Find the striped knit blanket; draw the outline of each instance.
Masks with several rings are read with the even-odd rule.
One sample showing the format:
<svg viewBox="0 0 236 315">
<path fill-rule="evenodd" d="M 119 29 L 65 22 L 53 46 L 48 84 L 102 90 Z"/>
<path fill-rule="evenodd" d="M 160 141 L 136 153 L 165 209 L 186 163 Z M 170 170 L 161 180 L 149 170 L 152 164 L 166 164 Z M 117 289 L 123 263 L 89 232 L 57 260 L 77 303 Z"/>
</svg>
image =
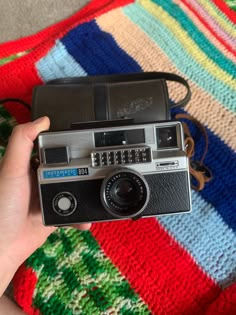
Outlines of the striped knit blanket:
<svg viewBox="0 0 236 315">
<path fill-rule="evenodd" d="M 236 139 L 236 62 L 235 1 L 211 0 L 142 0 L 134 2 L 129 0 L 94 0 L 73 16 L 32 36 L 0 45 L 0 99 L 7 97 L 16 97 L 30 103 L 33 87 L 49 80 L 61 77 L 148 71 L 162 71 L 178 73 L 188 79 L 192 90 L 192 98 L 185 110 L 206 126 L 209 139 L 209 149 L 205 162 L 212 171 L 215 178 L 200 193 L 192 192 L 193 208 L 191 214 L 109 223 L 93 224 L 91 231 L 81 232 L 71 228 L 57 230 L 20 268 L 14 279 L 14 295 L 17 302 L 29 314 L 127 314 L 190 315 L 236 315 L 236 161 L 235 157 Z M 9 103 L 0 108 L 0 136 L 7 138 L 15 124 L 28 121 L 30 117 L 26 109 L 19 105 Z M 196 145 L 196 160 L 204 151 L 204 139 L 199 131 L 193 129 Z M 182 92 L 178 86 L 169 84 L 170 96 L 173 100 L 181 98 Z"/>
</svg>

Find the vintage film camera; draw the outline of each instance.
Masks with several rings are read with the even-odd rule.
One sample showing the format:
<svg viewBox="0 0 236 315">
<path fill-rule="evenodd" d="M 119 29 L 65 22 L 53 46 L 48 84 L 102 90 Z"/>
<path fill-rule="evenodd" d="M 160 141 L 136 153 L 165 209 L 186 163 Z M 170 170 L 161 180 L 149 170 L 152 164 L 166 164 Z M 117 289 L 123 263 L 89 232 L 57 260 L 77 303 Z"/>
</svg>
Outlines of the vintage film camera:
<svg viewBox="0 0 236 315">
<path fill-rule="evenodd" d="M 55 79 L 34 89 L 32 109 L 32 120 L 47 115 L 51 120 L 50 130 L 39 135 L 38 142 L 40 161 L 38 172 L 39 192 L 44 224 L 57 226 L 85 222 L 94 222 L 153 216 L 164 214 L 187 212 L 191 210 L 191 202 L 188 160 L 185 153 L 182 125 L 178 122 L 170 122 L 170 108 L 175 107 L 184 107 L 190 99 L 191 91 L 187 81 L 174 73 L 154 72 L 141 73 L 121 74 Z M 172 81 L 185 88 L 185 95 L 181 100 L 169 101 L 167 81 Z"/>
<path fill-rule="evenodd" d="M 109 127 L 103 127 L 102 123 L 86 124 L 78 130 L 47 132 L 41 133 L 38 138 L 40 165 L 38 169 L 38 179 L 42 212 L 44 224 L 57 226 L 88 222 L 110 221 L 131 218 L 147 217 L 168 214 L 188 212 L 191 210 L 191 199 L 188 158 L 185 153 L 182 124 L 176 120 L 163 122 L 131 124 L 124 125 L 120 124 L 116 125 L 111 122 Z"/>
</svg>

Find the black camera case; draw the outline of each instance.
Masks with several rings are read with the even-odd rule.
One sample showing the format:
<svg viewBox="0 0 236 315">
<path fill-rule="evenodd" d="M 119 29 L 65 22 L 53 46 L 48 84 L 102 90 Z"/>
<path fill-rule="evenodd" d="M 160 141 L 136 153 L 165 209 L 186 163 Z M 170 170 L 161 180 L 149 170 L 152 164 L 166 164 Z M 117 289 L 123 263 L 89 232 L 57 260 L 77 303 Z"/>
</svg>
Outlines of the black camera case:
<svg viewBox="0 0 236 315">
<path fill-rule="evenodd" d="M 99 121 L 108 121 L 128 119 L 135 123 L 170 120 L 170 107 L 182 107 L 187 104 L 191 96 L 189 85 L 185 79 L 175 74 L 162 72 L 148 72 L 142 73 L 80 77 L 58 79 L 51 81 L 44 85 L 35 87 L 33 95 L 32 114 L 32 121 L 45 115 L 49 117 L 51 121 L 50 131 L 67 130 L 71 129 L 78 124 Z M 186 96 L 180 101 L 173 105 L 169 99 L 167 84 L 167 80 L 180 83 L 186 87 L 187 91 Z"/>
</svg>

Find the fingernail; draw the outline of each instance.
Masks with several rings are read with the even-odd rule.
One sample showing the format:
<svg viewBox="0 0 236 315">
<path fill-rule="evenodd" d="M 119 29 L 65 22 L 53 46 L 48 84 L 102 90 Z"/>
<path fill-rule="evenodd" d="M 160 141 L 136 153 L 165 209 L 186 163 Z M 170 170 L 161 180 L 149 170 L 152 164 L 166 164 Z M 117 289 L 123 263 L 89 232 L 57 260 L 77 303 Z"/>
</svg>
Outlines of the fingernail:
<svg viewBox="0 0 236 315">
<path fill-rule="evenodd" d="M 38 124 L 42 122 L 46 117 L 46 116 L 39 118 L 33 121 L 34 124 Z"/>
</svg>

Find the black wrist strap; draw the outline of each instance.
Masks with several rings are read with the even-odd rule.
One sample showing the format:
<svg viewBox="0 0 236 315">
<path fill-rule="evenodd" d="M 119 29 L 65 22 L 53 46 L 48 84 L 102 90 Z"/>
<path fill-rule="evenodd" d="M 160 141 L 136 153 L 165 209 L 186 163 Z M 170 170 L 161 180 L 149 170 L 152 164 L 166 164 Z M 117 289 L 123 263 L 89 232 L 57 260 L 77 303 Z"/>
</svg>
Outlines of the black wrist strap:
<svg viewBox="0 0 236 315">
<path fill-rule="evenodd" d="M 169 108 L 179 108 L 183 107 L 190 101 L 191 95 L 191 91 L 188 82 L 182 77 L 178 75 L 172 73 L 162 72 L 145 72 L 141 73 L 122 74 L 114 75 L 105 75 L 93 76 L 77 77 L 73 77 L 51 80 L 47 84 L 61 85 L 70 84 L 93 84 L 125 82 L 140 81 L 146 81 L 151 80 L 162 79 L 167 81 L 171 81 L 179 83 L 185 86 L 187 90 L 185 97 L 181 100 L 174 104 L 169 104 Z"/>
<path fill-rule="evenodd" d="M 31 110 L 31 106 L 22 100 L 17 98 L 4 98 L 6 99 L 1 99 L 0 101 L 0 105 L 3 104 L 10 102 L 17 103 L 21 104 L 22 105 L 28 109 L 29 111 Z"/>
</svg>

